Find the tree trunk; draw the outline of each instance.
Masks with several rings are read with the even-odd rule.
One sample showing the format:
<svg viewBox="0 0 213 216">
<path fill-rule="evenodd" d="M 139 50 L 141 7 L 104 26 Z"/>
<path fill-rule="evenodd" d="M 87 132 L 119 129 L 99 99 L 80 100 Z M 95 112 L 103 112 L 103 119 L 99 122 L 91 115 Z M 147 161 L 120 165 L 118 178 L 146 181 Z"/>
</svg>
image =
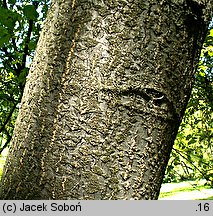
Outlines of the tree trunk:
<svg viewBox="0 0 213 216">
<path fill-rule="evenodd" d="M 193 78 L 202 42 L 205 36 L 211 14 L 212 0 L 206 2 L 199 0 L 163 1 L 119 0 L 112 1 L 78 0 L 53 0 L 45 25 L 41 34 L 36 53 L 26 85 L 19 115 L 17 120 L 9 156 L 6 163 L 2 180 L 1 199 L 157 199 L 170 153 L 190 94 Z"/>
</svg>

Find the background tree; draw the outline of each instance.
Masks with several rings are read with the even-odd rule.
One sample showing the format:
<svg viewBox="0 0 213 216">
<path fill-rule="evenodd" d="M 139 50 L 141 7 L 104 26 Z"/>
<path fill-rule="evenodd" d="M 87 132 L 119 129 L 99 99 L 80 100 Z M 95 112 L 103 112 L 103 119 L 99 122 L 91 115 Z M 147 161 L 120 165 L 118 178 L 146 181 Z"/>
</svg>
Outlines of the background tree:
<svg viewBox="0 0 213 216">
<path fill-rule="evenodd" d="M 212 72 L 213 64 L 213 28 L 211 25 L 209 31 L 203 46 L 203 50 L 202 51 L 198 69 L 195 75 L 195 81 L 191 97 L 180 128 L 176 140 L 165 178 L 165 182 L 189 179 L 206 179 L 212 186 L 213 176 L 213 138 L 213 89 L 213 70 Z"/>
<path fill-rule="evenodd" d="M 170 151 L 190 93 L 193 74 L 201 45 L 208 25 L 211 1 L 206 5 L 193 1 L 167 3 L 141 2 L 128 3 L 121 1 L 96 3 L 79 1 L 73 1 L 71 5 L 67 2 L 60 3 L 54 0 L 42 35 L 22 103 L 22 108 L 17 123 L 11 153 L 7 163 L 3 179 L 2 198 L 64 198 L 129 199 L 157 199 Z M 158 26 L 154 24 L 159 20 Z"/>
<path fill-rule="evenodd" d="M 34 54 L 34 52 L 39 36 L 42 23 L 46 15 L 49 1 L 28 1 L 26 0 L 22 1 L 11 0 L 7 1 L 0 1 L 0 123 L 0 154 L 11 140 L 13 130 L 18 111 L 18 104 L 20 103 L 26 79 L 29 69 L 29 65 Z"/>
</svg>

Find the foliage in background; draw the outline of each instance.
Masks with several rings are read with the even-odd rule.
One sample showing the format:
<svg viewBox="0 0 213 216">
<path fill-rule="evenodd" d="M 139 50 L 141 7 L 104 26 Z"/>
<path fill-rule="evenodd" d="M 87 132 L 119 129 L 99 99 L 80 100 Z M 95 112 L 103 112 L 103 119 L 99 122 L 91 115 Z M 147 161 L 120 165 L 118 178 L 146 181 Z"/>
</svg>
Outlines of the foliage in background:
<svg viewBox="0 0 213 216">
<path fill-rule="evenodd" d="M 43 21 L 44 21 L 50 0 L 46 0 L 43 1 L 39 0 L 33 1 L 27 0 L 0 0 L 0 154 L 9 143 L 13 132 L 14 125 L 18 112 L 18 106 L 21 100 L 25 83 L 25 80 L 29 70 L 29 65 L 32 59 L 39 36 Z"/>
<path fill-rule="evenodd" d="M 6 0 L 0 0 L 0 155 L 4 148 L 8 145 L 11 139 L 15 122 L 18 112 L 18 108 L 23 92 L 26 77 L 28 73 L 30 63 L 32 60 L 42 25 L 46 15 L 50 0 Z M 195 79 L 195 83 L 190 101 L 178 134 L 165 177 L 164 182 L 176 181 L 188 179 L 197 179 L 204 178 L 210 181 L 212 180 L 213 156 L 212 136 L 213 132 L 213 76 L 212 72 L 213 62 L 213 29 L 211 29 L 204 44 L 198 70 Z"/>
<path fill-rule="evenodd" d="M 164 182 L 179 181 L 189 179 L 206 179 L 213 187 L 213 26 L 210 28 L 202 49 L 199 65 L 195 78 L 195 82 L 185 115 L 179 130 L 171 156 L 167 169 L 166 176 L 165 174 Z"/>
</svg>

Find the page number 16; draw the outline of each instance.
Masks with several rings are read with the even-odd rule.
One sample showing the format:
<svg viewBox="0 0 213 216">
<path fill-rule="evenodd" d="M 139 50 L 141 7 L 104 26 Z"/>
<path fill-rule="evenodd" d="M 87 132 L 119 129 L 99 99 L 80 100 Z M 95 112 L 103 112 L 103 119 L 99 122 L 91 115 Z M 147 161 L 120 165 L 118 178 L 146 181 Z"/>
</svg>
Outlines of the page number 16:
<svg viewBox="0 0 213 216">
<path fill-rule="evenodd" d="M 210 209 L 209 203 L 199 203 L 198 205 L 199 209 L 196 211 L 209 211 Z"/>
</svg>

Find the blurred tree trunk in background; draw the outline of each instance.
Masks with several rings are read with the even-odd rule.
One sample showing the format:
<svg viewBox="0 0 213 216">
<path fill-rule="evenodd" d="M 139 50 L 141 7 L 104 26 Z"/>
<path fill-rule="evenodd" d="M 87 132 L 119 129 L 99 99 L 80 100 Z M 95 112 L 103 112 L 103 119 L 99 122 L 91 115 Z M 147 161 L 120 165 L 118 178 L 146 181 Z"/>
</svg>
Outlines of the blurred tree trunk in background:
<svg viewBox="0 0 213 216">
<path fill-rule="evenodd" d="M 28 76 L 20 111 L 15 128 L 9 156 L 6 163 L 2 180 L 1 199 L 157 199 L 170 153 L 190 94 L 195 70 L 203 40 L 206 33 L 211 15 L 212 0 L 205 2 L 199 0 L 165 1 L 117 0 L 113 1 L 75 0 L 53 0 L 45 25 L 41 34 L 33 64 Z"/>
</svg>

